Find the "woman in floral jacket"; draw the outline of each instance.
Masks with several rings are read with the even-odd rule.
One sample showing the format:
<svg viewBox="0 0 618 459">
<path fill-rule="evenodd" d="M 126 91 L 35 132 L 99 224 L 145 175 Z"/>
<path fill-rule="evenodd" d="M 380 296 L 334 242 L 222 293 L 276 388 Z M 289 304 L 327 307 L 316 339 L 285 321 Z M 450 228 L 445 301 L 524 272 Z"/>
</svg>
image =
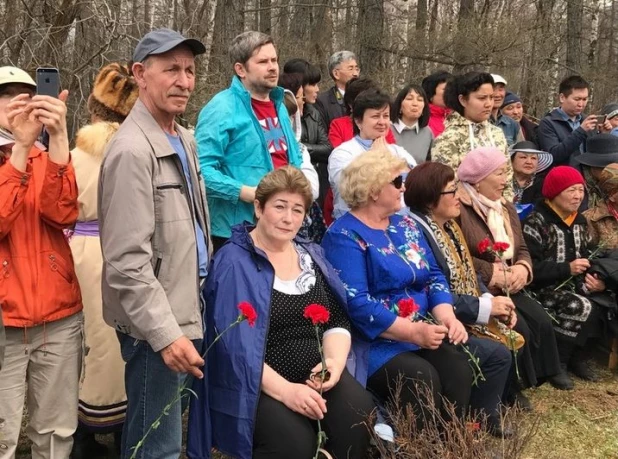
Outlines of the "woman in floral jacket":
<svg viewBox="0 0 618 459">
<path fill-rule="evenodd" d="M 467 342 L 468 337 L 464 326 L 455 316 L 447 280 L 437 264 L 431 249 L 422 232 L 413 219 L 395 214 L 401 207 L 401 196 L 405 189 L 402 174 L 408 170 L 407 163 L 384 150 L 366 152 L 359 156 L 344 170 L 341 182 L 341 196 L 352 210 L 338 219 L 329 229 L 322 242 L 327 258 L 339 273 L 348 293 L 348 313 L 353 324 L 363 339 L 369 342 L 367 386 L 383 401 L 391 400 L 402 373 L 402 389 L 398 395 L 398 403 L 412 406 L 420 429 L 431 416 L 433 403 L 440 408 L 442 397 L 454 404 L 458 417 L 466 414 L 470 396 L 472 374 L 465 354 L 454 345 Z M 434 398 L 427 399 L 428 387 Z M 424 320 L 431 317 L 435 320 L 433 324 Z"/>
<path fill-rule="evenodd" d="M 444 100 L 447 107 L 453 110 L 446 120 L 444 132 L 437 137 L 432 147 L 432 160 L 445 164 L 456 170 L 469 151 L 479 147 L 495 147 L 509 160 L 507 141 L 501 129 L 489 122 L 493 106 L 494 79 L 489 73 L 470 72 L 450 79 L 444 91 Z M 507 186 L 504 191 L 504 196 L 511 202 L 513 198 L 512 180 L 513 172 L 509 162 L 507 166 Z"/>
</svg>

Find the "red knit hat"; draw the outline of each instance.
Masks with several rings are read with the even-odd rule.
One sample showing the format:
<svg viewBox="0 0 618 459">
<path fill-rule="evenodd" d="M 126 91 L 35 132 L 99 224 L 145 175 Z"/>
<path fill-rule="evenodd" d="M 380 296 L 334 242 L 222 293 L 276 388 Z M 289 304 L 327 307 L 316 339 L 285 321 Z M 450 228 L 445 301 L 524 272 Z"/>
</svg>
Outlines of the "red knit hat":
<svg viewBox="0 0 618 459">
<path fill-rule="evenodd" d="M 577 169 L 569 166 L 556 166 L 547 175 L 544 181 L 542 189 L 542 195 L 549 200 L 553 199 L 563 191 L 572 186 L 578 184 L 584 185 L 585 182 L 583 177 Z"/>
</svg>

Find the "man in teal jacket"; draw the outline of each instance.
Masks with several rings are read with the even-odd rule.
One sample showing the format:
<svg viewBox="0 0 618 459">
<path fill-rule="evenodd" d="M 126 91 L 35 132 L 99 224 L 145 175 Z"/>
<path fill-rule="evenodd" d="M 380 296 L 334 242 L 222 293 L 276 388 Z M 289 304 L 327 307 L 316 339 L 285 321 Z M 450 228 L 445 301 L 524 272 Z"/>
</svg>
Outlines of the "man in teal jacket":
<svg viewBox="0 0 618 459">
<path fill-rule="evenodd" d="M 283 103 L 283 89 L 277 86 L 279 69 L 276 50 L 272 38 L 260 32 L 250 31 L 239 35 L 232 41 L 228 53 L 234 68 L 235 75 L 229 88 L 215 95 L 200 113 L 195 133 L 201 170 L 204 177 L 211 216 L 212 238 L 216 250 L 230 237 L 232 226 L 247 220 L 252 222 L 254 213 L 253 206 L 256 186 L 266 173 L 287 164 L 301 168 L 302 156 L 287 111 Z"/>
</svg>

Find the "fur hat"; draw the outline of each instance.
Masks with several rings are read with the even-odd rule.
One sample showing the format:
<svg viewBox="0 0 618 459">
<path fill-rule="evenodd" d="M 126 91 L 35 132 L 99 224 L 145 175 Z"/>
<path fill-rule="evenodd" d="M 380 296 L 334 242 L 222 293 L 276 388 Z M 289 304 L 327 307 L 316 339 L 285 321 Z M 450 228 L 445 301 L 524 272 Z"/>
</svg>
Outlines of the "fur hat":
<svg viewBox="0 0 618 459">
<path fill-rule="evenodd" d="M 117 63 L 112 63 L 102 68 L 96 77 L 93 85 L 92 92 L 88 100 L 88 108 L 91 115 L 95 115 L 105 121 L 118 122 L 122 122 L 130 112 L 138 96 L 138 86 L 127 66 Z"/>
<path fill-rule="evenodd" d="M 604 193 L 606 197 L 609 197 L 618 191 L 618 163 L 612 163 L 604 168 L 600 175 L 598 182 L 599 186 Z"/>
</svg>

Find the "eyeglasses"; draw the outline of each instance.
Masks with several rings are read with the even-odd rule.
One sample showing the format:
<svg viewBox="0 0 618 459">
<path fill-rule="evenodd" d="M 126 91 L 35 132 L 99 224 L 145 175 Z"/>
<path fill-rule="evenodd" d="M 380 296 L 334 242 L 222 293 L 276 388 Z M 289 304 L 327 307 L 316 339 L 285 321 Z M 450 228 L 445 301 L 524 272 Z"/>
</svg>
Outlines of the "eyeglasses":
<svg viewBox="0 0 618 459">
<path fill-rule="evenodd" d="M 456 187 L 455 189 L 447 191 L 444 191 L 439 194 L 442 195 L 448 195 L 450 194 L 455 195 L 457 192 L 458 191 Z"/>
<path fill-rule="evenodd" d="M 403 175 L 400 175 L 398 176 L 390 182 L 395 188 L 399 190 L 402 188 L 403 184 Z"/>
</svg>

